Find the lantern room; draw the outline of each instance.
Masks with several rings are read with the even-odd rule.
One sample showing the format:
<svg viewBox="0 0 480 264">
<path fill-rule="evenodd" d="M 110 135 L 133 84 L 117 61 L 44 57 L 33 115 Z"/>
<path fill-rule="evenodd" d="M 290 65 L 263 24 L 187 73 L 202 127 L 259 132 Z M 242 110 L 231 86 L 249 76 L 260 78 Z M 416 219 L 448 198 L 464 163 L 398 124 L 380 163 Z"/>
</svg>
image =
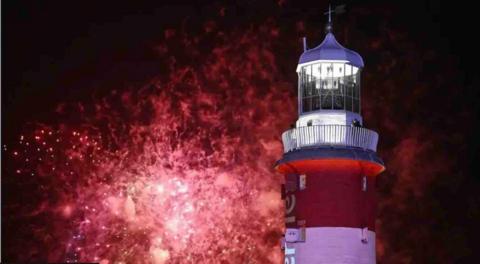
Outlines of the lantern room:
<svg viewBox="0 0 480 264">
<path fill-rule="evenodd" d="M 299 118 L 297 122 L 297 127 L 313 125 L 350 125 L 353 121 L 362 124 L 361 109 L 361 71 L 364 65 L 362 57 L 357 53 L 344 47 L 337 41 L 332 33 L 328 31 L 322 43 L 316 47 L 311 49 L 306 49 L 306 44 L 304 53 L 301 55 L 297 69 L 298 77 L 298 106 Z"/>
</svg>

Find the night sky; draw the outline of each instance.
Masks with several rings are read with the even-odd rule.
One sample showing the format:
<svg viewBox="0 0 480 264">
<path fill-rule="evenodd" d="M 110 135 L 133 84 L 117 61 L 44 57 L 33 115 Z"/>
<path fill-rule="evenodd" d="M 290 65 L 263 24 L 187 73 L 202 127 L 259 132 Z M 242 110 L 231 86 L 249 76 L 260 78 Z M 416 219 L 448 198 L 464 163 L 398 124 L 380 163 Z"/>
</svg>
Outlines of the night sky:
<svg viewBox="0 0 480 264">
<path fill-rule="evenodd" d="M 94 261 L 103 263 L 280 263 L 278 240 L 281 233 L 283 210 L 278 194 L 282 176 L 273 171 L 273 164 L 282 154 L 280 134 L 296 120 L 296 66 L 302 50 L 301 37 L 307 36 L 310 47 L 318 45 L 324 37 L 325 12 L 329 2 L 315 1 L 219 1 L 208 3 L 175 1 L 131 3 L 49 1 L 2 1 L 2 261 Z M 479 144 L 476 124 L 478 113 L 478 48 L 475 40 L 477 15 L 473 7 L 459 3 L 432 1 L 419 2 L 346 1 L 347 13 L 334 17 L 334 33 L 341 44 L 362 54 L 366 65 L 362 74 L 362 108 L 365 126 L 380 133 L 378 153 L 388 168 L 378 179 L 377 257 L 379 263 L 475 263 L 479 256 L 477 242 L 480 232 L 480 173 L 477 167 Z"/>
</svg>

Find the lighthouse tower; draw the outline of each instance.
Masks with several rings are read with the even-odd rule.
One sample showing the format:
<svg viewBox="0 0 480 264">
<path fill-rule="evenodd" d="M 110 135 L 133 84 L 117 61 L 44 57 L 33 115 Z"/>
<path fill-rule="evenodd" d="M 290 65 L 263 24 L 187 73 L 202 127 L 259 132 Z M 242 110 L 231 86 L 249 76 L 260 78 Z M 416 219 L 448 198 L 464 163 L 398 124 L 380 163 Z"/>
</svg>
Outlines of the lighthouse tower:
<svg viewBox="0 0 480 264">
<path fill-rule="evenodd" d="M 308 264 L 337 264 L 341 263 L 356 264 L 371 264 L 376 262 L 375 249 L 375 223 L 376 205 L 375 184 L 376 176 L 386 169 L 376 153 L 378 134 L 364 127 L 361 112 L 361 74 L 364 64 L 362 57 L 357 53 L 344 47 L 335 39 L 329 18 L 326 37 L 321 44 L 311 49 L 306 48 L 300 58 L 297 68 L 298 78 L 298 119 L 294 128 L 286 131 L 282 134 L 284 153 L 282 158 L 276 163 L 276 170 L 285 175 L 285 183 L 282 194 L 286 204 L 285 220 L 286 230 L 284 243 L 285 263 Z"/>
</svg>

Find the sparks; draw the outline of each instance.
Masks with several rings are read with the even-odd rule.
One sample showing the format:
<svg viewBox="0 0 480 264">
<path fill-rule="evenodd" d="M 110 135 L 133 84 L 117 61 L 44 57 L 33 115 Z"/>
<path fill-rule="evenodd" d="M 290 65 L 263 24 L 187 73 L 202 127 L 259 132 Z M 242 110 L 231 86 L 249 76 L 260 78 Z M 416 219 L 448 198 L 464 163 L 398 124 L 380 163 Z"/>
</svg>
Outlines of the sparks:
<svg viewBox="0 0 480 264">
<path fill-rule="evenodd" d="M 17 160 L 15 171 L 20 182 L 35 182 L 35 187 L 28 196 L 36 207 L 21 217 L 33 222 L 41 216 L 48 216 L 50 224 L 36 224 L 34 235 L 40 241 L 50 236 L 48 247 L 48 261 L 98 261 L 102 263 L 220 263 L 275 263 L 281 259 L 279 241 L 281 234 L 283 205 L 279 193 L 280 176 L 274 173 L 272 165 L 281 152 L 281 143 L 277 136 L 294 111 L 294 101 L 285 102 L 285 98 L 293 98 L 291 89 L 278 83 L 278 75 L 270 48 L 275 37 L 269 35 L 260 40 L 261 33 L 251 31 L 246 33 L 218 33 L 218 39 L 236 38 L 241 41 L 217 41 L 219 46 L 213 47 L 211 55 L 202 59 L 205 63 L 198 67 L 170 65 L 171 71 L 168 78 L 155 78 L 139 89 L 117 93 L 92 103 L 93 115 L 82 117 L 82 122 L 75 124 L 62 123 L 58 126 L 39 125 L 29 133 L 22 133 L 20 140 L 28 143 L 15 145 L 14 158 L 22 152 L 21 162 Z M 31 245 L 25 258 L 29 258 L 40 245 Z M 162 45 L 169 49 L 179 43 L 166 41 Z M 230 56 L 244 53 L 248 56 L 248 61 L 242 56 Z M 191 40 L 183 35 L 185 46 Z M 24 172 L 32 176 L 24 181 Z M 200 54 L 190 47 L 193 56 Z"/>
</svg>

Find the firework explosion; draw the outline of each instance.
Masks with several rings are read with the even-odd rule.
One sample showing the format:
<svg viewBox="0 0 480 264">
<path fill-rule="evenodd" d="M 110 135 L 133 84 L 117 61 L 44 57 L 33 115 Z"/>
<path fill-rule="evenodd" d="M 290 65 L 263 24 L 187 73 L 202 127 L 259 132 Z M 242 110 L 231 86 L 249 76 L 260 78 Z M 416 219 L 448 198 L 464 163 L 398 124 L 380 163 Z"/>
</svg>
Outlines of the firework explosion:
<svg viewBox="0 0 480 264">
<path fill-rule="evenodd" d="M 271 49 L 271 42 L 275 40 L 276 30 L 271 27 L 261 27 L 260 32 L 229 33 L 216 32 L 211 38 L 217 39 L 210 55 L 204 56 L 195 48 L 203 40 L 169 30 L 165 32 L 165 42 L 157 48 L 160 52 L 167 52 L 180 42 L 192 61 L 203 62 L 201 67 L 180 66 L 172 55 L 169 59 L 169 77 L 155 78 L 138 90 L 115 92 L 91 105 L 79 104 L 72 109 L 62 104 L 57 110 L 60 116 L 67 111 L 81 116 L 81 121 L 74 124 L 62 123 L 56 126 L 36 124 L 30 132 L 20 136 L 17 144 L 3 147 L 4 154 L 15 164 L 4 180 L 8 184 L 14 180 L 20 189 L 28 189 L 32 192 L 20 194 L 28 204 L 8 204 L 6 210 L 15 218 L 28 219 L 33 237 L 24 247 L 27 251 L 21 256 L 21 260 L 44 258 L 50 261 L 93 261 L 103 263 L 274 263 L 280 261 L 279 239 L 281 234 L 283 205 L 279 194 L 281 177 L 273 172 L 273 163 L 282 154 L 279 136 L 295 112 L 294 97 L 289 86 L 280 82 Z M 234 45 L 226 43 L 233 38 L 237 40 Z"/>
</svg>

